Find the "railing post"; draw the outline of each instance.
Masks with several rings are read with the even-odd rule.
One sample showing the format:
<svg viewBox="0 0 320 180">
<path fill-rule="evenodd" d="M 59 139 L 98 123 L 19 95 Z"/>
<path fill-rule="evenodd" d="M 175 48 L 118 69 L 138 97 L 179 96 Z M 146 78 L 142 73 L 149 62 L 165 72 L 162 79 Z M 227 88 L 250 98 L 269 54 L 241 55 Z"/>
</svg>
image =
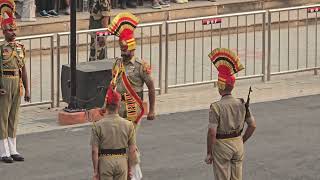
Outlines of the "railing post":
<svg viewBox="0 0 320 180">
<path fill-rule="evenodd" d="M 318 32 L 318 24 L 317 26 L 318 22 L 318 13 L 316 13 L 315 22 L 315 66 L 314 75 L 318 75 L 318 68 L 317 70 L 318 62 L 318 52 L 317 54 L 318 46 L 318 40 L 317 42 L 318 38 L 318 34 L 317 36 Z"/>
<path fill-rule="evenodd" d="M 268 55 L 267 70 L 267 81 L 270 81 L 271 73 L 271 24 L 272 26 L 271 17 L 271 13 L 268 9 L 267 13 L 268 17 L 268 38 L 267 42 L 268 46 L 267 45 L 268 49 Z"/>
<path fill-rule="evenodd" d="M 165 32 L 166 36 L 165 53 L 165 59 L 166 57 L 165 62 L 165 93 L 168 93 L 168 66 L 169 62 L 168 64 L 169 54 L 169 36 L 168 38 L 169 34 L 169 26 L 168 22 L 165 22 L 166 26 L 165 28 L 166 28 Z"/>
<path fill-rule="evenodd" d="M 60 34 L 57 34 L 57 77 L 56 75 L 57 81 L 57 86 L 56 101 L 56 106 L 59 107 L 60 107 L 60 87 L 61 89 L 60 80 L 60 48 L 61 42 L 60 38 L 61 38 Z"/>
<path fill-rule="evenodd" d="M 266 54 L 265 52 L 266 44 L 265 46 L 266 42 L 266 37 L 265 39 L 266 33 L 266 13 L 268 12 L 264 12 L 263 15 L 263 19 L 262 26 L 263 24 L 262 34 L 263 32 L 262 37 L 262 72 L 263 76 L 262 77 L 262 81 L 265 82 L 266 70 L 265 72 L 266 66 L 265 68 L 266 64 L 265 62 L 266 58 Z"/>
<path fill-rule="evenodd" d="M 54 102 L 54 35 L 52 35 L 50 39 L 51 41 L 51 108 L 53 108 L 55 103 Z"/>
<path fill-rule="evenodd" d="M 163 87 L 162 86 L 162 63 L 163 65 L 162 56 L 162 34 L 163 22 L 160 26 L 159 24 L 159 87 L 160 89 L 159 94 L 162 94 Z"/>
</svg>

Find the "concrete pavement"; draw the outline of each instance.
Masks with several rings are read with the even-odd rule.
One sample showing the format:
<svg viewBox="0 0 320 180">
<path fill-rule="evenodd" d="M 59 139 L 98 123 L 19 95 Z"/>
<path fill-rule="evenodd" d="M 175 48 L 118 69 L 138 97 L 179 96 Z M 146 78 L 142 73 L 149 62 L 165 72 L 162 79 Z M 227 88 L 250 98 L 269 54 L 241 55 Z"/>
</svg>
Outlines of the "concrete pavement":
<svg viewBox="0 0 320 180">
<path fill-rule="evenodd" d="M 319 152 L 320 148 L 319 139 L 320 133 L 319 129 L 320 123 L 319 119 L 320 95 L 315 95 L 283 100 L 251 104 L 257 123 L 257 129 L 253 137 L 245 144 L 246 152 L 244 167 L 244 180 L 251 180 L 316 180 L 320 179 Z M 208 110 L 199 110 L 158 116 L 156 121 L 144 121 L 138 133 L 138 142 L 142 155 L 142 169 L 144 176 L 144 180 L 194 180 L 198 179 L 205 180 L 213 179 L 212 167 L 207 165 L 203 162 L 206 152 L 206 132 L 208 120 Z M 0 174 L 2 180 L 61 180 L 89 180 L 92 175 L 92 169 L 89 144 L 90 130 L 88 126 L 23 135 L 19 135 L 18 147 L 27 160 L 21 163 L 8 164 L 0 163 Z M 253 100 L 257 101 L 257 95 L 260 90 L 254 87 Z M 204 95 L 203 99 L 217 99 Z"/>
</svg>

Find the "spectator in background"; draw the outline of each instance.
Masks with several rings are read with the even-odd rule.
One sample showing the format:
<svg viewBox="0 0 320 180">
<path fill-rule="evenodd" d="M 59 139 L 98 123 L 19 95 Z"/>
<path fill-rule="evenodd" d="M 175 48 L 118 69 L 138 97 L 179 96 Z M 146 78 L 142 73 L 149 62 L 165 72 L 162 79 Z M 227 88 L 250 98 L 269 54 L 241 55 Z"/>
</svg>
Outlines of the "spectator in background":
<svg viewBox="0 0 320 180">
<path fill-rule="evenodd" d="M 189 1 L 187 0 L 175 0 L 175 3 L 180 4 L 187 3 Z"/>
<path fill-rule="evenodd" d="M 70 0 L 65 0 L 66 7 L 65 12 L 66 15 L 70 15 Z"/>
<path fill-rule="evenodd" d="M 55 9 L 56 0 L 40 0 L 39 3 L 39 8 L 40 10 L 39 15 L 42 17 L 57 17 L 58 15 L 59 14 L 55 11 L 54 7 Z"/>
<path fill-rule="evenodd" d="M 162 0 L 153 0 L 152 3 L 152 8 L 155 9 L 160 9 L 168 7 L 170 7 L 170 4 L 169 3 Z"/>
<path fill-rule="evenodd" d="M 89 0 L 89 4 L 88 2 L 90 15 L 89 24 L 89 29 L 92 29 L 107 28 L 110 19 L 111 13 L 111 0 Z M 106 56 L 106 50 L 105 52 L 106 42 L 105 37 L 97 37 L 96 33 L 94 32 L 92 33 L 91 33 L 90 54 L 89 61 L 101 60 L 105 58 Z"/>
<path fill-rule="evenodd" d="M 136 0 L 120 0 L 120 4 L 121 2 L 120 7 L 122 9 L 126 9 L 127 7 L 132 8 L 136 8 L 137 6 Z"/>
<path fill-rule="evenodd" d="M 35 0 L 15 0 L 16 6 L 16 12 L 20 17 L 21 15 L 21 21 L 36 21 L 35 16 L 36 7 L 35 4 Z"/>
</svg>

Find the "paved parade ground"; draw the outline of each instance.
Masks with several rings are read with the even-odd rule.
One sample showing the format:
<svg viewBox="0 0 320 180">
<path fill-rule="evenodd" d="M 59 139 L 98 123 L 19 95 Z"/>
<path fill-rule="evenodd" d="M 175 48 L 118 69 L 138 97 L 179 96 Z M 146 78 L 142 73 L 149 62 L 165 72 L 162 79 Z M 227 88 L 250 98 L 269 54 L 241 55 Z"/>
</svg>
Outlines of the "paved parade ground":
<svg viewBox="0 0 320 180">
<path fill-rule="evenodd" d="M 319 129 L 320 123 L 319 119 L 320 113 L 320 95 L 314 95 L 283 100 L 251 104 L 257 123 L 257 129 L 252 139 L 245 145 L 246 153 L 244 167 L 244 180 L 320 180 L 320 156 Z M 206 151 L 206 137 L 208 110 L 198 110 L 157 116 L 157 120 L 151 122 L 144 120 L 142 126 L 139 130 L 138 141 L 142 154 L 142 168 L 145 180 L 213 180 L 212 166 L 207 166 L 203 161 Z M 27 160 L 21 163 L 8 164 L 0 163 L 0 180 L 86 180 L 91 179 L 92 170 L 91 159 L 91 153 L 89 144 L 90 130 L 88 126 L 73 128 L 21 135 L 18 138 L 18 147 Z"/>
</svg>

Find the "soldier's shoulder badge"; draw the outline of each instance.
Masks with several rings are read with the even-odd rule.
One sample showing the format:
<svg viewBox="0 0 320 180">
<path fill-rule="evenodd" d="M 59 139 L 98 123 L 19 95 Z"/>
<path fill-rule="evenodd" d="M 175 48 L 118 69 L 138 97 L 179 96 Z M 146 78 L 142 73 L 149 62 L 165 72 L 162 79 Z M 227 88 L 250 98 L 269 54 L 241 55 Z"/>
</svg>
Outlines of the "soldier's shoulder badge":
<svg viewBox="0 0 320 180">
<path fill-rule="evenodd" d="M 143 60 L 141 62 L 143 69 L 143 71 L 147 73 L 147 74 L 151 74 L 151 68 L 148 62 L 147 62 Z"/>
<path fill-rule="evenodd" d="M 13 51 L 13 49 L 9 46 L 3 46 L 2 49 L 2 54 L 4 58 L 5 59 L 9 58 L 11 55 Z"/>
<path fill-rule="evenodd" d="M 211 102 L 210 109 L 214 109 L 218 107 L 218 102 L 220 101 L 216 101 L 212 103 Z"/>
</svg>

